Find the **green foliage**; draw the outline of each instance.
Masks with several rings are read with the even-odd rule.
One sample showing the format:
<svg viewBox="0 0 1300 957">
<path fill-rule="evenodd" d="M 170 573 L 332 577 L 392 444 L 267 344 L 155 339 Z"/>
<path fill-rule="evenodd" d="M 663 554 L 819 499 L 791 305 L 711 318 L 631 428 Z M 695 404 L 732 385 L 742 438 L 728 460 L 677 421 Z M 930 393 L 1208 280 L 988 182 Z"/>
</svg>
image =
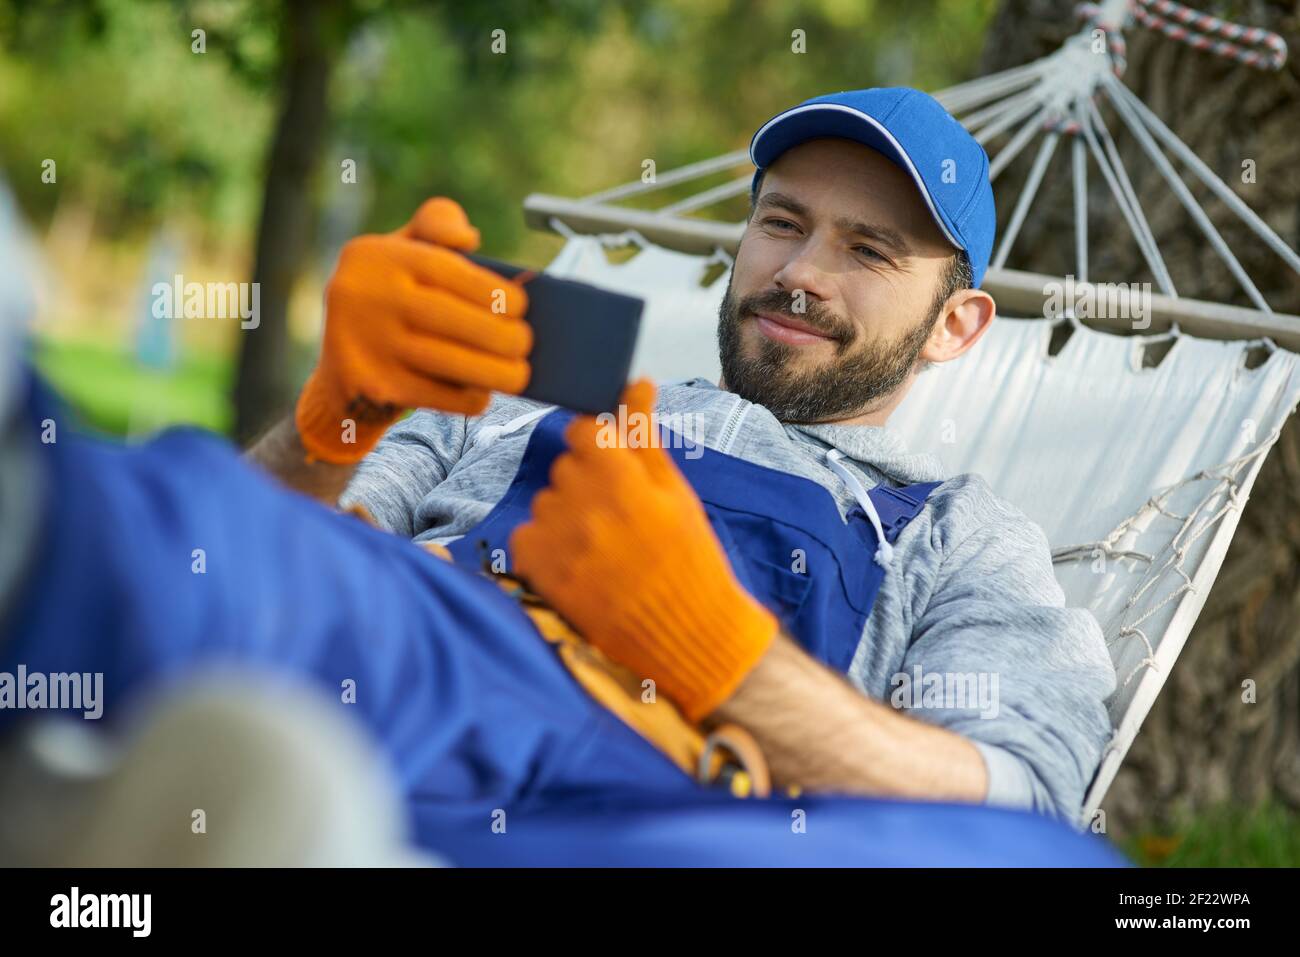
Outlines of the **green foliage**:
<svg viewBox="0 0 1300 957">
<path fill-rule="evenodd" d="M 581 195 L 640 175 L 642 159 L 654 158 L 660 170 L 743 145 L 756 125 L 781 107 L 825 90 L 903 81 L 933 88 L 961 77 L 973 63 L 992 0 L 920 0 L 903 6 L 874 0 L 802 0 L 796 3 L 671 0 L 613 5 L 594 0 L 491 0 L 475 3 L 373 3 L 345 3 L 350 34 L 332 89 L 333 135 L 321 171 L 335 179 L 341 158 L 358 158 L 358 180 L 369 179 L 366 225 L 391 229 L 426 196 L 444 192 L 464 200 L 496 252 L 513 253 L 525 238 L 517 204 L 532 189 Z M 224 239 L 250 240 L 256 225 L 265 152 L 277 106 L 277 72 L 285 31 L 278 4 L 240 0 L 170 3 L 112 0 L 85 3 L 0 1 L 0 163 L 31 217 L 43 224 L 69 196 L 90 203 L 103 233 L 117 237 L 149 232 L 163 219 L 186 219 Z M 41 160 L 58 161 L 58 188 L 40 182 Z M 205 30 L 207 53 L 191 52 L 191 30 Z M 507 53 L 492 52 L 492 30 L 504 30 Z M 805 31 L 806 53 L 791 52 L 794 30 Z"/>
<path fill-rule="evenodd" d="M 101 231 L 116 238 L 145 232 L 165 218 L 196 219 L 213 231 L 249 227 L 256 215 L 263 150 L 274 108 L 271 98 L 234 78 L 228 60 L 218 55 L 191 53 L 190 27 L 167 5 L 116 0 L 93 5 L 98 15 L 64 16 L 63 4 L 37 4 L 20 18 L 21 29 L 1 32 L 7 53 L 0 60 L 0 165 L 29 215 L 40 225 L 52 216 L 58 203 L 72 198 L 94 209 Z M 57 184 L 42 183 L 42 161 L 56 160 Z"/>
<path fill-rule="evenodd" d="M 223 433 L 230 427 L 231 413 L 226 397 L 233 368 L 228 357 L 190 356 L 175 369 L 163 373 L 143 367 L 121 351 L 98 346 L 38 340 L 32 353 L 37 368 L 89 427 L 119 436 L 142 434 L 173 424 L 188 423 Z"/>
<path fill-rule="evenodd" d="M 1195 867 L 1300 867 L 1300 814 L 1279 805 L 1267 805 L 1256 809 L 1225 806 L 1184 819 L 1174 826 L 1144 831 L 1123 843 L 1122 850 L 1140 866 Z"/>
<path fill-rule="evenodd" d="M 484 252 L 540 266 L 560 247 L 557 238 L 525 229 L 519 204 L 532 191 L 580 197 L 639 177 L 647 159 L 660 171 L 745 146 L 754 128 L 779 109 L 828 90 L 901 82 L 933 89 L 967 77 L 973 68 L 994 0 L 794 0 L 643 0 L 617 5 L 598 0 L 319 0 L 333 5 L 332 38 L 339 56 L 330 91 L 330 131 L 314 172 L 320 227 L 307 280 L 320 283 L 340 242 L 359 231 L 395 229 L 427 196 L 447 194 L 461 201 L 484 234 Z M 73 293 L 50 319 L 55 338 L 66 320 L 93 313 L 101 331 L 112 329 L 129 356 L 132 316 L 100 303 L 133 301 L 141 274 L 120 272 L 121 296 L 83 278 L 118 274 L 105 264 L 144 262 L 143 252 L 162 226 L 183 234 L 196 273 L 215 263 L 252 263 L 269 145 L 282 102 L 282 66 L 294 32 L 289 0 L 0 0 L 0 169 L 39 235 L 62 222 L 92 225 L 88 246 L 74 227 L 52 232 L 75 237 L 56 251 L 60 283 Z M 88 408 L 119 424 L 129 359 L 96 355 L 108 365 L 102 393 L 71 386 Z M 168 392 L 158 397 L 208 423 L 226 420 Z M 744 201 L 702 212 L 743 217 Z M 57 184 L 40 180 L 45 159 L 57 162 Z M 342 183 L 341 165 L 356 162 L 356 184 Z M 191 50 L 195 29 L 205 30 L 206 53 Z M 298 322 L 298 335 L 310 337 L 310 323 Z M 796 30 L 807 52 L 794 52 Z M 680 197 L 668 189 L 655 203 Z"/>
</svg>

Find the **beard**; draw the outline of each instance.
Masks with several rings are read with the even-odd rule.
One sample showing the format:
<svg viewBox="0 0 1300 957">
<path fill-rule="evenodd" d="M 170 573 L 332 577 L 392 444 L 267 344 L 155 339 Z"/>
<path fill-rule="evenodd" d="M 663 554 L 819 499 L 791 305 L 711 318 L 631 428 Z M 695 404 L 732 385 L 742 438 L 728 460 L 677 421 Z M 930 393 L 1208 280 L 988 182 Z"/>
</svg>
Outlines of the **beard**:
<svg viewBox="0 0 1300 957">
<path fill-rule="evenodd" d="M 792 295 L 777 289 L 736 299 L 729 283 L 720 307 L 717 334 L 721 367 L 726 389 L 768 409 L 782 422 L 809 424 L 853 417 L 867 410 L 872 403 L 898 389 L 914 369 L 944 303 L 935 303 L 929 316 L 891 343 L 869 338 L 857 326 L 818 302 L 806 301 L 806 312 L 795 314 Z M 834 340 L 835 352 L 830 361 L 804 371 L 797 368 L 799 347 L 762 338 L 754 355 L 746 355 L 741 333 L 744 317 L 756 311 L 796 317 Z"/>
</svg>

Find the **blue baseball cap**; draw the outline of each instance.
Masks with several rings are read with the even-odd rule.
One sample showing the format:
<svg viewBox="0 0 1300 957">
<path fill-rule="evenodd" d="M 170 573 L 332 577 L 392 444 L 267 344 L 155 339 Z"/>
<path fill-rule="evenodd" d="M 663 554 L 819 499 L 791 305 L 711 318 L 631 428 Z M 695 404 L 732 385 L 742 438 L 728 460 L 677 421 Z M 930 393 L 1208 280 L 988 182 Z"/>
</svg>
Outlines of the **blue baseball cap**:
<svg viewBox="0 0 1300 957">
<path fill-rule="evenodd" d="M 965 251 L 971 263 L 975 287 L 981 283 L 991 255 L 996 229 L 996 213 L 986 151 L 931 95 L 909 87 L 891 87 L 838 92 L 810 99 L 771 118 L 755 134 L 750 145 L 750 158 L 757 168 L 751 189 L 751 199 L 756 199 L 760 176 L 784 151 L 809 140 L 825 137 L 850 139 L 880 152 L 911 176 L 945 237 L 955 247 Z"/>
</svg>

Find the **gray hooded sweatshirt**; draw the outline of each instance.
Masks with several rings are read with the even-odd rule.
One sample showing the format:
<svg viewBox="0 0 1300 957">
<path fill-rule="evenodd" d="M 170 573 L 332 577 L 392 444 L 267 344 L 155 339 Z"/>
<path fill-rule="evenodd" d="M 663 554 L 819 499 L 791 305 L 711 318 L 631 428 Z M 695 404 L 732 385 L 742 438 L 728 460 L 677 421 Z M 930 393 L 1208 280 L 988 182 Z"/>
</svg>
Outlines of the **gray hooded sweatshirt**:
<svg viewBox="0 0 1300 957">
<path fill-rule="evenodd" d="M 988 804 L 1029 809 L 1074 822 L 1111 731 L 1105 700 L 1115 690 L 1115 674 L 1097 621 L 1087 610 L 1065 607 L 1044 532 L 1015 506 L 997 496 L 979 474 L 964 474 L 945 480 L 897 539 L 889 566 L 846 678 L 861 692 L 970 739 L 983 757 L 989 774 Z M 421 541 L 449 542 L 461 536 L 487 515 L 514 478 L 533 426 L 551 408 L 519 397 L 497 396 L 484 415 L 472 417 L 420 411 L 397 423 L 361 465 L 341 504 L 364 506 L 382 528 Z M 885 426 L 783 425 L 767 410 L 701 379 L 660 386 L 656 411 L 705 447 L 815 481 L 833 493 L 843 518 L 857 502 L 852 487 L 829 463 L 827 452 L 838 449 L 840 464 L 866 488 L 944 480 L 941 465 L 935 456 L 908 452 L 901 435 Z"/>
</svg>

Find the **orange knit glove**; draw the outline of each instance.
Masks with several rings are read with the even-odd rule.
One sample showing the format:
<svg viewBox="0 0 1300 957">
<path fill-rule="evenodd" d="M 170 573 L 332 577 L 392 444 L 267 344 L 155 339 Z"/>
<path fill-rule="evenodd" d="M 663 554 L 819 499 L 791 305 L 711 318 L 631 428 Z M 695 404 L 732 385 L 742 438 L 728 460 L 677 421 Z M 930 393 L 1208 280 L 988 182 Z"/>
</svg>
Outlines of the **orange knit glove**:
<svg viewBox="0 0 1300 957">
<path fill-rule="evenodd" d="M 778 632 L 777 619 L 740 585 L 695 493 L 657 440 L 659 428 L 652 418 L 655 389 L 645 380 L 630 385 L 624 394 L 630 436 L 654 433 L 654 447 L 630 448 L 618 438 L 615 424 L 601 426 L 592 416 L 575 418 L 565 434 L 570 448 L 553 462 L 549 486 L 534 497 L 531 521 L 517 528 L 510 539 L 515 571 L 590 642 L 618 662 L 651 679 L 695 722 L 728 699 L 766 650 Z M 638 433 L 638 421 L 653 426 Z"/>
<path fill-rule="evenodd" d="M 490 390 L 517 393 L 526 386 L 530 371 L 526 359 L 532 344 L 531 327 L 523 320 L 528 298 L 521 286 L 467 260 L 455 250 L 470 251 L 478 247 L 479 235 L 457 203 L 444 197 L 426 201 L 407 225 L 389 234 L 360 236 L 346 243 L 325 293 L 326 321 L 320 361 L 301 393 L 295 419 L 304 446 L 314 459 L 346 464 L 363 458 L 405 408 L 426 407 L 466 414 L 480 414 L 488 404 Z"/>
</svg>

